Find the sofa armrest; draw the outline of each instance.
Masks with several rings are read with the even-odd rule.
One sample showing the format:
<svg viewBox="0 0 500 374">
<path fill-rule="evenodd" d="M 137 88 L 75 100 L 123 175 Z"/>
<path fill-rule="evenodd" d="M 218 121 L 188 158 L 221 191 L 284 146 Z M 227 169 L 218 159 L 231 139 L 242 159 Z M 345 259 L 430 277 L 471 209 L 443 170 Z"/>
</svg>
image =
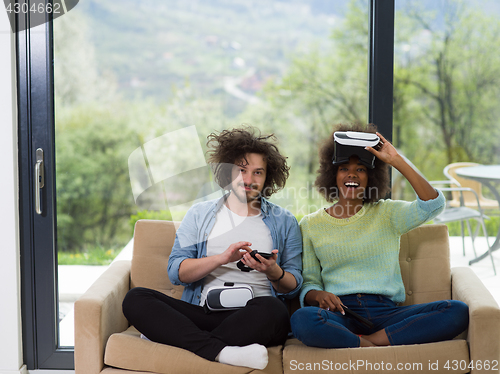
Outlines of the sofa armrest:
<svg viewBox="0 0 500 374">
<path fill-rule="evenodd" d="M 500 360 L 500 341 L 498 337 L 500 336 L 500 309 L 497 303 L 491 294 L 477 276 L 470 268 L 464 267 L 451 268 L 452 282 L 452 299 L 465 302 L 469 307 L 469 326 L 467 339 L 469 343 L 470 355 L 470 360 L 475 363 L 479 361 L 483 363 L 488 359 L 490 363 L 494 360 Z M 483 372 L 481 370 L 472 370 L 471 373 Z"/>
<path fill-rule="evenodd" d="M 97 374 L 104 368 L 104 353 L 106 342 L 111 334 L 124 331 L 128 328 L 128 322 L 122 312 L 122 302 L 130 287 L 130 261 L 117 261 L 112 264 L 76 302 L 74 307 L 75 317 L 75 371 L 79 374 Z"/>
</svg>

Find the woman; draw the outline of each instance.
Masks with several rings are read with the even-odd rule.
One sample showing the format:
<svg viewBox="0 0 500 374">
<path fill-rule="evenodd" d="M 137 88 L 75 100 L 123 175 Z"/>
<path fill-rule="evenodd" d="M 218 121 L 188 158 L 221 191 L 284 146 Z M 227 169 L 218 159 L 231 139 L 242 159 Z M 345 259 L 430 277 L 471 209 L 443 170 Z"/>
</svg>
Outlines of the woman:
<svg viewBox="0 0 500 374">
<path fill-rule="evenodd" d="M 335 147 L 333 134 L 320 149 L 320 166 L 315 184 L 328 201 L 334 204 L 328 208 L 320 210 L 303 218 L 300 223 L 303 240 L 303 284 L 300 295 L 302 308 L 292 315 L 291 324 L 294 335 L 305 344 L 314 347 L 333 348 L 414 344 L 452 339 L 467 328 L 468 322 L 468 306 L 460 301 L 446 300 L 417 305 L 397 306 L 406 299 L 399 264 L 399 240 L 401 235 L 437 216 L 445 206 L 445 198 L 406 162 L 392 145 L 381 134 L 377 133 L 381 141 L 380 146 L 364 148 L 375 157 L 373 170 L 356 156 L 351 156 L 348 162 L 338 165 L 332 163 Z M 383 200 L 389 189 L 388 166 L 396 168 L 410 183 L 418 197 L 414 202 Z M 349 127 L 340 125 L 335 131 L 353 131 L 375 133 L 374 126 L 365 127 L 360 125 Z M 373 323 L 372 328 L 355 319 L 345 316 L 345 306 Z"/>
</svg>

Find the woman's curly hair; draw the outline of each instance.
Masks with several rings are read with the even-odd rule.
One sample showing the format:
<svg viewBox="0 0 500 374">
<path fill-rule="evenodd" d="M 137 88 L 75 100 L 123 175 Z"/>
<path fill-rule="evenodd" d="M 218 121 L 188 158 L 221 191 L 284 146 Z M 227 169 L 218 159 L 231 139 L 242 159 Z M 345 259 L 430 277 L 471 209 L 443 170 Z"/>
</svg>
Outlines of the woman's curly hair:
<svg viewBox="0 0 500 374">
<path fill-rule="evenodd" d="M 249 153 L 254 153 L 263 155 L 264 159 L 267 163 L 265 183 L 261 195 L 267 198 L 284 187 L 289 174 L 289 167 L 286 162 L 286 157 L 281 155 L 276 145 L 272 143 L 276 141 L 274 134 L 266 135 L 261 135 L 260 130 L 254 127 L 246 125 L 240 128 L 229 130 L 224 130 L 219 133 L 211 133 L 207 138 L 207 145 L 209 149 L 207 152 L 208 162 L 212 164 L 216 181 L 220 187 L 226 189 L 231 183 L 231 173 L 233 165 L 241 161 L 246 161 L 245 155 Z"/>
<path fill-rule="evenodd" d="M 318 175 L 314 184 L 318 189 L 319 193 L 324 196 L 328 202 L 332 202 L 338 199 L 339 190 L 337 185 L 336 178 L 339 165 L 333 165 L 334 148 L 335 149 L 333 133 L 337 131 L 351 131 L 371 133 L 375 133 L 377 130 L 376 126 L 372 124 L 365 125 L 359 124 L 353 124 L 349 125 L 343 124 L 337 124 L 334 128 L 330 136 L 321 144 L 319 152 L 319 164 Z M 389 165 L 375 157 L 375 169 L 368 169 L 368 181 L 365 193 L 364 202 L 368 203 L 375 202 L 385 197 L 390 190 Z"/>
</svg>

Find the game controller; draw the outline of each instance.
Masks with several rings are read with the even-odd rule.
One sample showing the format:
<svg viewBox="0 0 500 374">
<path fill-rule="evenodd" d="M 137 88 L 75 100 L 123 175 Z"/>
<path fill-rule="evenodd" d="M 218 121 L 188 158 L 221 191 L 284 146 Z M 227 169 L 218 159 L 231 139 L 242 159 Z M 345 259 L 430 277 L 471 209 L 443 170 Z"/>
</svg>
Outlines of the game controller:
<svg viewBox="0 0 500 374">
<path fill-rule="evenodd" d="M 342 306 L 346 316 L 353 318 L 367 326 L 367 327 L 372 328 L 374 327 L 374 324 L 372 322 L 356 313 L 351 310 L 347 307 L 343 305 Z"/>
<path fill-rule="evenodd" d="M 273 255 L 273 253 L 269 253 L 259 252 L 257 250 L 253 250 L 250 254 L 256 261 L 260 263 L 261 262 L 256 256 L 256 254 L 258 254 L 266 259 L 268 259 L 272 257 Z M 249 272 L 255 269 L 253 269 L 247 266 L 240 260 L 239 262 L 238 260 L 237 266 L 241 271 L 245 272 Z"/>
</svg>

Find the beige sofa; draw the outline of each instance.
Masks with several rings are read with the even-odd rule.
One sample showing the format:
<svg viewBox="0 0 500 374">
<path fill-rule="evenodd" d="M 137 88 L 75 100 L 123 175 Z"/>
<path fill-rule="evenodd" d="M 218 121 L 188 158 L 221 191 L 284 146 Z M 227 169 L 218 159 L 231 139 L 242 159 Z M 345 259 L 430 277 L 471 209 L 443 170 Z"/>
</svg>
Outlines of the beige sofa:
<svg viewBox="0 0 500 374">
<path fill-rule="evenodd" d="M 305 346 L 295 339 L 289 339 L 285 345 L 269 348 L 269 364 L 263 371 L 231 366 L 208 361 L 185 350 L 140 339 L 139 333 L 129 325 L 121 310 L 122 300 L 129 289 L 138 286 L 153 288 L 177 298 L 182 295 L 182 287 L 171 285 L 166 271 L 168 258 L 178 224 L 166 221 L 140 220 L 135 227 L 133 260 L 114 263 L 75 304 L 75 364 L 76 374 L 121 374 L 145 372 L 186 374 L 199 373 L 295 373 L 299 372 L 316 373 L 334 372 L 345 373 L 380 373 L 390 371 L 401 371 L 413 373 L 498 373 L 499 367 L 494 370 L 495 360 L 500 360 L 500 309 L 492 296 L 469 268 L 450 268 L 447 227 L 443 225 L 424 225 L 402 236 L 401 240 L 400 263 L 407 294 L 406 304 L 421 303 L 450 298 L 466 302 L 471 310 L 469 330 L 454 340 L 428 344 L 402 346 L 344 349 L 319 349 Z M 467 368 L 471 362 L 481 364 L 481 370 Z M 299 305 L 296 299 L 288 304 L 291 312 Z"/>
</svg>

